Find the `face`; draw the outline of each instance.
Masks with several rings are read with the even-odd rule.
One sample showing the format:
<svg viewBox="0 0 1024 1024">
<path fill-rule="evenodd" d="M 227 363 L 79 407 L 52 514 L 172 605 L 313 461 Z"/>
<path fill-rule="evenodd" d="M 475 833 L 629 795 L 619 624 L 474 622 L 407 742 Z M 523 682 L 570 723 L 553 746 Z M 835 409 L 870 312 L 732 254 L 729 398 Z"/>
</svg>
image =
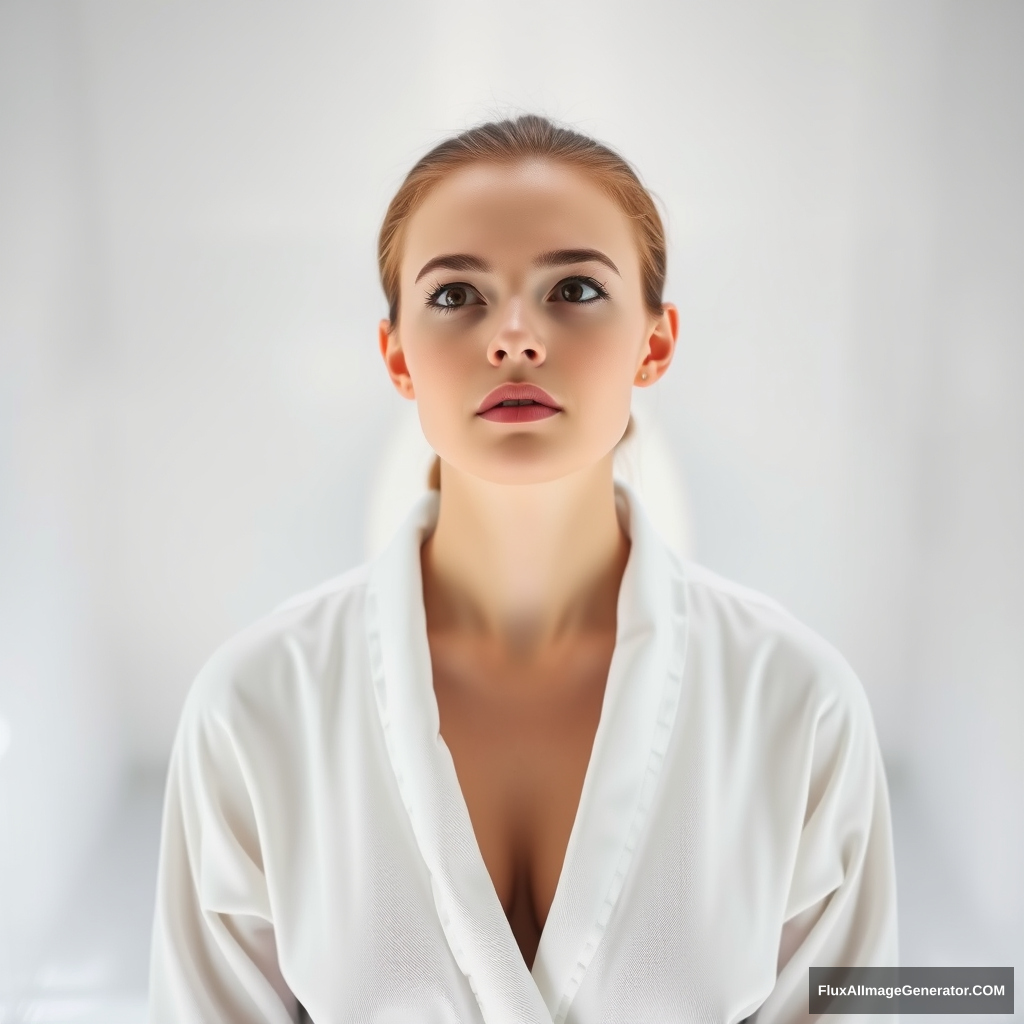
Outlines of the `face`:
<svg viewBox="0 0 1024 1024">
<path fill-rule="evenodd" d="M 441 459 L 458 470 L 498 484 L 543 483 L 584 469 L 607 457 L 626 430 L 633 386 L 650 386 L 667 368 L 676 344 L 677 314 L 672 305 L 657 319 L 644 308 L 638 250 L 629 218 L 583 172 L 546 160 L 510 165 L 474 164 L 450 175 L 428 195 L 406 224 L 401 264 L 398 325 L 389 336 L 385 319 L 380 326 L 380 346 L 390 375 L 399 393 L 416 400 L 424 436 Z M 495 387 L 520 382 L 543 388 L 542 405 L 521 405 L 487 413 Z"/>
</svg>

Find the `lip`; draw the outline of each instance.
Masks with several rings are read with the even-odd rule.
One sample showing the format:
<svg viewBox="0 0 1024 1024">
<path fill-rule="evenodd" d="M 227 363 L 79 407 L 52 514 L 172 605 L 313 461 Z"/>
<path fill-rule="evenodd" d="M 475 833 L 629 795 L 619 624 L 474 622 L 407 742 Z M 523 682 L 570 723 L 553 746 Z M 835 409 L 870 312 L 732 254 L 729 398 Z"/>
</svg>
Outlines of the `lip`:
<svg viewBox="0 0 1024 1024">
<path fill-rule="evenodd" d="M 509 382 L 501 385 L 490 392 L 483 400 L 478 408 L 477 414 L 481 415 L 495 408 L 505 401 L 523 401 L 528 400 L 555 411 L 561 411 L 561 407 L 548 393 L 538 386 L 527 383 L 517 383 Z M 528 405 L 524 408 L 533 408 Z"/>
</svg>

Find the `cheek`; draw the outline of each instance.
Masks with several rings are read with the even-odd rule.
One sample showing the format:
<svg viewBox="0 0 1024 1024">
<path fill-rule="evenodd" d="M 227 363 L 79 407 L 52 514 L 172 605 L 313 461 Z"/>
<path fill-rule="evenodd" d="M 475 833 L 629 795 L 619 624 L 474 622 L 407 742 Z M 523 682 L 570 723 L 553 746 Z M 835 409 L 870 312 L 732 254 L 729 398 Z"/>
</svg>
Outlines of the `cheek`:
<svg viewBox="0 0 1024 1024">
<path fill-rule="evenodd" d="M 574 381 L 573 389 L 579 403 L 580 426 L 599 449 L 604 450 L 617 442 L 625 429 L 631 409 L 635 365 L 639 357 L 639 350 L 620 328 L 589 340 L 593 343 L 573 351 L 572 364 L 566 367 L 568 378 Z"/>
<path fill-rule="evenodd" d="M 421 423 L 425 431 L 446 433 L 446 424 L 456 421 L 465 404 L 464 383 L 469 371 L 462 348 L 455 346 L 418 339 L 407 350 L 407 364 L 412 380 Z"/>
<path fill-rule="evenodd" d="M 418 337 L 408 343 L 406 351 L 407 364 L 411 376 L 418 400 L 430 401 L 438 390 L 444 391 L 447 384 L 450 389 L 456 367 L 453 364 L 454 349 L 429 338 Z"/>
<path fill-rule="evenodd" d="M 632 393 L 632 379 L 635 354 L 630 345 L 626 343 L 621 329 L 596 332 L 580 342 L 568 347 L 565 354 L 566 378 L 574 382 L 573 387 L 580 399 L 588 402 L 629 401 Z"/>
</svg>

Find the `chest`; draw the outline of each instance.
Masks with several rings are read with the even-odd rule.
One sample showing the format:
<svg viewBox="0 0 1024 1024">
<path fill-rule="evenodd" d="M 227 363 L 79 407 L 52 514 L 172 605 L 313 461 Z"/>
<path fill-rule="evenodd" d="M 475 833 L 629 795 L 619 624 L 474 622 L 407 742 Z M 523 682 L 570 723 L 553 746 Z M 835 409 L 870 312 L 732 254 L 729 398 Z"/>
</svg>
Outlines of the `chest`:
<svg viewBox="0 0 1024 1024">
<path fill-rule="evenodd" d="M 478 844 L 492 882 L 528 966 L 532 964 L 562 870 L 598 726 L 614 641 L 614 636 L 596 638 L 559 657 L 526 666 L 512 665 L 489 653 L 438 639 L 430 640 L 434 686 L 439 711 L 441 735 L 451 753 Z"/>
</svg>

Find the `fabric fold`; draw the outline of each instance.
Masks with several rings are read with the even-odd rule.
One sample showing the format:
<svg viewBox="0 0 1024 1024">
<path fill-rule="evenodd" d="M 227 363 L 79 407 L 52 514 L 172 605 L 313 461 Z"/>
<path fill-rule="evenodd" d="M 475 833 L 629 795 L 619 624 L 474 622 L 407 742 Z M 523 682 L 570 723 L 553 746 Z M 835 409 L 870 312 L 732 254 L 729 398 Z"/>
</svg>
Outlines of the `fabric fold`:
<svg viewBox="0 0 1024 1024">
<path fill-rule="evenodd" d="M 650 805 L 678 708 L 685 648 L 685 593 L 681 573 L 631 488 L 616 480 L 615 501 L 620 523 L 632 542 L 618 597 L 616 639 L 597 732 L 561 873 L 532 971 L 527 969 L 480 852 L 452 758 L 440 734 L 422 597 L 420 548 L 436 524 L 440 504 L 437 492 L 425 493 L 373 567 L 367 593 L 367 627 L 375 696 L 392 764 L 422 857 L 430 872 L 435 903 L 451 951 L 474 991 L 487 1024 L 509 1021 L 561 1024 L 590 964 L 619 895 Z"/>
</svg>

